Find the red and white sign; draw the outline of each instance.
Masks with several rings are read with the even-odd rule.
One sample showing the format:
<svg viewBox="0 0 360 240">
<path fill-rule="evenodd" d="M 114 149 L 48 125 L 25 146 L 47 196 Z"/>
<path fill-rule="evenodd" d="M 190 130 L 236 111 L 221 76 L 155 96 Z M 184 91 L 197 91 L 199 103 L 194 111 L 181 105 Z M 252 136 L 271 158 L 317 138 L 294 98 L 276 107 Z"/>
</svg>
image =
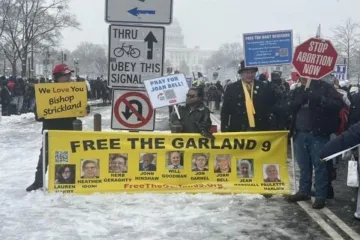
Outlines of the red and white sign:
<svg viewBox="0 0 360 240">
<path fill-rule="evenodd" d="M 111 128 L 115 130 L 125 130 L 148 131 L 153 131 L 155 126 L 155 112 L 152 106 L 146 91 L 136 90 L 131 90 L 113 89 L 112 114 L 111 124 Z"/>
<path fill-rule="evenodd" d="M 306 41 L 297 47 L 294 54 L 292 63 L 294 67 L 297 71 L 301 77 L 315 80 L 319 80 L 330 73 L 334 72 L 334 68 L 337 61 L 338 54 L 330 41 L 322 39 L 316 38 L 311 38 Z"/>
</svg>

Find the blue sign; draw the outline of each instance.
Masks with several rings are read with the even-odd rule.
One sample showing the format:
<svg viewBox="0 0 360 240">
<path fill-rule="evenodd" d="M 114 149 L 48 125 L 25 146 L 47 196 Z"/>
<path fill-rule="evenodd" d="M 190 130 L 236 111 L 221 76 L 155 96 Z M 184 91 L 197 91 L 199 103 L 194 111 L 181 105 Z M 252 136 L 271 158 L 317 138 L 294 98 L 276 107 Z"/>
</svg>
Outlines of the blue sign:
<svg viewBox="0 0 360 240">
<path fill-rule="evenodd" d="M 283 31 L 279 31 L 256 33 L 248 33 L 243 35 L 243 39 L 245 58 L 245 66 L 248 67 L 276 65 L 290 64 L 292 63 L 293 49 L 293 35 L 292 30 L 285 30 Z"/>
<path fill-rule="evenodd" d="M 335 68 L 332 74 L 337 78 L 335 79 L 342 80 L 347 80 L 347 65 L 345 64 L 336 64 Z"/>
<path fill-rule="evenodd" d="M 187 82 L 189 88 L 193 87 L 192 86 L 192 78 L 186 78 L 186 82 Z"/>
</svg>

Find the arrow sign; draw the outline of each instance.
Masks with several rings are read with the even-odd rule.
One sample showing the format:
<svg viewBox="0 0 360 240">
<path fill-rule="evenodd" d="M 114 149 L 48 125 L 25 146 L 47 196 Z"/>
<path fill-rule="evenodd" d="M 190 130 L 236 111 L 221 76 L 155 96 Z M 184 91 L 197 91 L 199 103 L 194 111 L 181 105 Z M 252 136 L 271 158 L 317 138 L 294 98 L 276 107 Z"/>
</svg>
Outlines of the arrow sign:
<svg viewBox="0 0 360 240">
<path fill-rule="evenodd" d="M 158 42 L 152 31 L 150 31 L 148 35 L 145 37 L 144 42 L 147 42 L 148 46 L 147 45 L 148 50 L 147 55 L 147 59 L 153 59 L 153 44 Z"/>
<path fill-rule="evenodd" d="M 130 13 L 132 15 L 137 16 L 141 14 L 155 15 L 156 11 L 154 10 L 140 10 L 136 7 L 132 9 L 127 12 Z"/>
<path fill-rule="evenodd" d="M 131 106 L 134 104 L 138 105 L 137 106 L 137 113 L 139 114 L 136 114 L 138 117 L 138 121 L 142 121 L 143 118 L 139 118 L 139 116 L 138 115 L 142 116 L 143 112 L 143 107 L 140 101 L 136 100 L 131 100 L 129 101 L 128 101 Z M 128 105 L 126 105 L 126 109 L 122 113 L 126 119 L 127 120 L 131 117 L 133 113 Z"/>
</svg>

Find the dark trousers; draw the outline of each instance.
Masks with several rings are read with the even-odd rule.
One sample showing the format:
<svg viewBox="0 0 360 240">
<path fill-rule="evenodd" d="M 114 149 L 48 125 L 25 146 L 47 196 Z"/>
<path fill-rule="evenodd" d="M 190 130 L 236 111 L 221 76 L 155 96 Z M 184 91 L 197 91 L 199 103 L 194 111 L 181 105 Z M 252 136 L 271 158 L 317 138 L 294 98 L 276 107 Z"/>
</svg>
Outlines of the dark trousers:
<svg viewBox="0 0 360 240">
<path fill-rule="evenodd" d="M 40 153 L 36 170 L 35 177 L 35 182 L 41 185 L 43 185 L 44 180 L 43 177 L 43 147 L 41 147 L 40 152 Z M 48 151 L 46 151 L 45 154 L 45 173 L 46 173 L 48 166 Z M 48 148 L 47 143 L 46 141 L 46 148 Z"/>
</svg>

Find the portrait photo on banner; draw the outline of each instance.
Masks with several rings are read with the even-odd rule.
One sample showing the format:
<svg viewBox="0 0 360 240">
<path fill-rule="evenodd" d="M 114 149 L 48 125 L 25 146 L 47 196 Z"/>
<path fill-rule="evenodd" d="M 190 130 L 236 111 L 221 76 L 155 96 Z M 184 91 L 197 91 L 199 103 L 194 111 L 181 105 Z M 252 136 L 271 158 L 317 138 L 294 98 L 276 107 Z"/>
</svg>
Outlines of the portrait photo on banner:
<svg viewBox="0 0 360 240">
<path fill-rule="evenodd" d="M 254 163 L 253 159 L 237 159 L 237 177 L 240 178 L 254 178 Z"/>
<path fill-rule="evenodd" d="M 155 153 L 140 153 L 139 162 L 139 171 L 156 171 L 157 167 L 156 163 L 157 159 L 157 154 Z"/>
<path fill-rule="evenodd" d="M 263 174 L 264 182 L 281 182 L 280 177 L 279 164 L 263 164 Z"/>
<path fill-rule="evenodd" d="M 214 173 L 231 173 L 231 155 L 229 154 L 219 154 L 215 156 L 214 165 Z"/>
<path fill-rule="evenodd" d="M 178 151 L 172 151 L 166 153 L 166 165 L 167 169 L 184 169 L 184 162 L 183 155 L 184 157 L 184 152 Z"/>
<path fill-rule="evenodd" d="M 69 164 L 65 165 L 56 165 L 55 168 L 55 184 L 75 184 L 76 176 L 76 165 L 74 164 Z"/>
<path fill-rule="evenodd" d="M 196 153 L 192 155 L 192 171 L 208 171 L 209 169 L 209 158 L 210 154 L 208 153 Z"/>
<path fill-rule="evenodd" d="M 99 178 L 100 169 L 99 160 L 100 159 L 82 159 L 81 162 L 81 178 Z"/>
<path fill-rule="evenodd" d="M 127 173 L 128 171 L 128 154 L 126 153 L 112 153 L 110 154 L 109 155 L 109 173 Z"/>
</svg>

